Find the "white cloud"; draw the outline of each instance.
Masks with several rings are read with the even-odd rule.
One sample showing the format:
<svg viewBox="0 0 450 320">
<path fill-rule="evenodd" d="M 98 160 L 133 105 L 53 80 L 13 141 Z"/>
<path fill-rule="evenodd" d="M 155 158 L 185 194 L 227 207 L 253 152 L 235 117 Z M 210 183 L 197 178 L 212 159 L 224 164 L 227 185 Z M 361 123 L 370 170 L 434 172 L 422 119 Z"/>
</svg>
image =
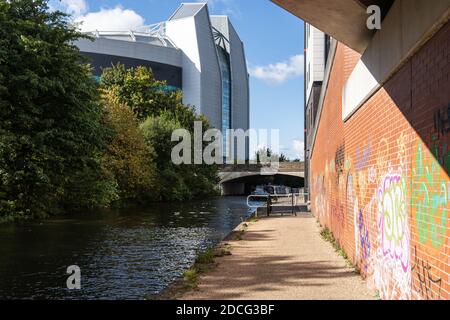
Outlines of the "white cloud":
<svg viewBox="0 0 450 320">
<path fill-rule="evenodd" d="M 49 9 L 52 11 L 59 10 L 72 15 L 74 22 L 80 25 L 81 31 L 93 31 L 97 30 L 104 31 L 128 31 L 128 30 L 143 26 L 145 21 L 144 18 L 131 9 L 125 9 L 119 5 L 114 8 L 103 8 L 96 12 L 89 12 L 89 7 L 86 0 L 51 0 L 49 3 Z"/>
<path fill-rule="evenodd" d="M 285 82 L 290 79 L 298 77 L 304 74 L 304 56 L 300 54 L 291 57 L 286 61 L 281 62 L 264 66 L 249 67 L 249 72 L 251 76 L 266 82 L 267 83 L 276 85 L 281 84 Z"/>
<path fill-rule="evenodd" d="M 145 21 L 143 17 L 142 17 L 134 11 L 129 9 L 124 9 L 119 6 L 112 9 L 102 9 L 97 12 L 91 12 L 79 17 L 75 19 L 75 23 L 81 23 L 80 28 L 83 31 L 93 31 L 97 30 L 104 31 L 126 31 L 143 26 Z"/>
<path fill-rule="evenodd" d="M 67 13 L 72 15 L 76 17 L 80 16 L 86 13 L 88 9 L 88 6 L 85 0 L 61 0 L 61 5 Z"/>
<path fill-rule="evenodd" d="M 303 161 L 305 157 L 304 147 L 305 147 L 304 141 L 303 141 L 300 139 L 296 139 L 292 141 L 292 154 L 295 159 L 299 159 Z"/>
</svg>

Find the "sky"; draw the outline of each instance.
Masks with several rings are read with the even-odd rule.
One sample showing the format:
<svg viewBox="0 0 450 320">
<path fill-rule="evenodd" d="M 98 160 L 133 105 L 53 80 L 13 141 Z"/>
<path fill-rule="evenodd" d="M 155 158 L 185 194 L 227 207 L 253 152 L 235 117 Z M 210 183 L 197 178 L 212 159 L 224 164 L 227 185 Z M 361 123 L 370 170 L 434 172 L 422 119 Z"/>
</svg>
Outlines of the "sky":
<svg viewBox="0 0 450 320">
<path fill-rule="evenodd" d="M 279 130 L 280 140 L 280 151 L 292 160 L 304 157 L 304 102 L 303 93 L 304 89 L 303 42 L 303 22 L 268 0 L 208 0 L 210 15 L 228 15 L 244 44 L 250 76 L 250 127 L 254 129 Z M 86 31 L 99 30 L 117 31 L 126 30 L 167 20 L 182 2 L 206 2 L 193 0 L 49 0 L 50 7 L 72 14 L 77 22 L 83 21 L 81 28 Z"/>
</svg>

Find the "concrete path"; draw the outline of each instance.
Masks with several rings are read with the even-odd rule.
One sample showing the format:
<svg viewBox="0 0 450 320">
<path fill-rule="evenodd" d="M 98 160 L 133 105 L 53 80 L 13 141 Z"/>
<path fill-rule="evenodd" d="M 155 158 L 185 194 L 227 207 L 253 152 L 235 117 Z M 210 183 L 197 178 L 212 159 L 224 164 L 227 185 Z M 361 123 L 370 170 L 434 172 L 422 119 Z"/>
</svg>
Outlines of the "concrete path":
<svg viewBox="0 0 450 320">
<path fill-rule="evenodd" d="M 370 299 L 375 299 L 375 293 L 368 290 L 366 285 L 362 278 L 351 269 L 346 266 L 344 259 L 337 255 L 330 243 L 324 241 L 320 235 L 320 231 L 315 219 L 310 215 L 302 214 L 298 217 L 280 217 L 264 218 L 255 223 L 250 224 L 241 241 L 233 240 L 227 241 L 232 247 L 232 256 L 217 259 L 218 267 L 200 277 L 199 288 L 186 294 L 181 299 L 198 300 L 225 299 L 274 300 L 281 299 L 292 300 L 341 299 L 345 300 Z"/>
</svg>

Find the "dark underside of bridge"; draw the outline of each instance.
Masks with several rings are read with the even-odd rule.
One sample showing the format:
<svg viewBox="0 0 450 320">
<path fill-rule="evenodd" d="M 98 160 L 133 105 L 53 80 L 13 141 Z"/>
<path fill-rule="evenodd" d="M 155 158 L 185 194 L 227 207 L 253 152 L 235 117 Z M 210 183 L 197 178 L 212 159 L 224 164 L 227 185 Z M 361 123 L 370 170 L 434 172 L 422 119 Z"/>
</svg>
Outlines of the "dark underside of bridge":
<svg viewBox="0 0 450 320">
<path fill-rule="evenodd" d="M 250 195 L 256 188 L 256 186 L 263 185 L 269 185 L 267 184 L 285 186 L 293 188 L 304 188 L 304 178 L 287 175 L 279 174 L 275 175 L 266 175 L 268 176 L 260 175 L 250 176 L 239 178 L 229 181 L 223 183 L 222 186 L 224 195 L 229 196 L 233 196 Z"/>
<path fill-rule="evenodd" d="M 381 10 L 382 18 L 385 17 L 395 0 L 271 0 L 288 11 L 339 41 L 360 53 L 364 52 L 376 31 L 367 29 L 367 23 L 368 15 L 367 10 L 369 6 L 374 5 L 378 6 Z"/>
</svg>

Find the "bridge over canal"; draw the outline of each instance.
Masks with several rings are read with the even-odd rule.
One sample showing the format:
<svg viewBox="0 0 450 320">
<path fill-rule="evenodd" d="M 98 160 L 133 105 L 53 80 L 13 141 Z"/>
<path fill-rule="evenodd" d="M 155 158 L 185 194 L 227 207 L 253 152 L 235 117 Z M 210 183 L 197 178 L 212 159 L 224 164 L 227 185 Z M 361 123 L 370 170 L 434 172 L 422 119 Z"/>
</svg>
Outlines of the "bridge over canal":
<svg viewBox="0 0 450 320">
<path fill-rule="evenodd" d="M 256 164 L 234 165 L 225 165 L 220 168 L 219 177 L 223 195 L 247 195 L 251 193 L 254 188 L 258 185 L 270 184 L 275 185 L 284 185 L 295 188 L 303 188 L 305 175 L 303 162 L 284 162 L 279 164 L 279 167 L 275 170 L 273 170 L 269 167 L 265 167 Z"/>
</svg>

